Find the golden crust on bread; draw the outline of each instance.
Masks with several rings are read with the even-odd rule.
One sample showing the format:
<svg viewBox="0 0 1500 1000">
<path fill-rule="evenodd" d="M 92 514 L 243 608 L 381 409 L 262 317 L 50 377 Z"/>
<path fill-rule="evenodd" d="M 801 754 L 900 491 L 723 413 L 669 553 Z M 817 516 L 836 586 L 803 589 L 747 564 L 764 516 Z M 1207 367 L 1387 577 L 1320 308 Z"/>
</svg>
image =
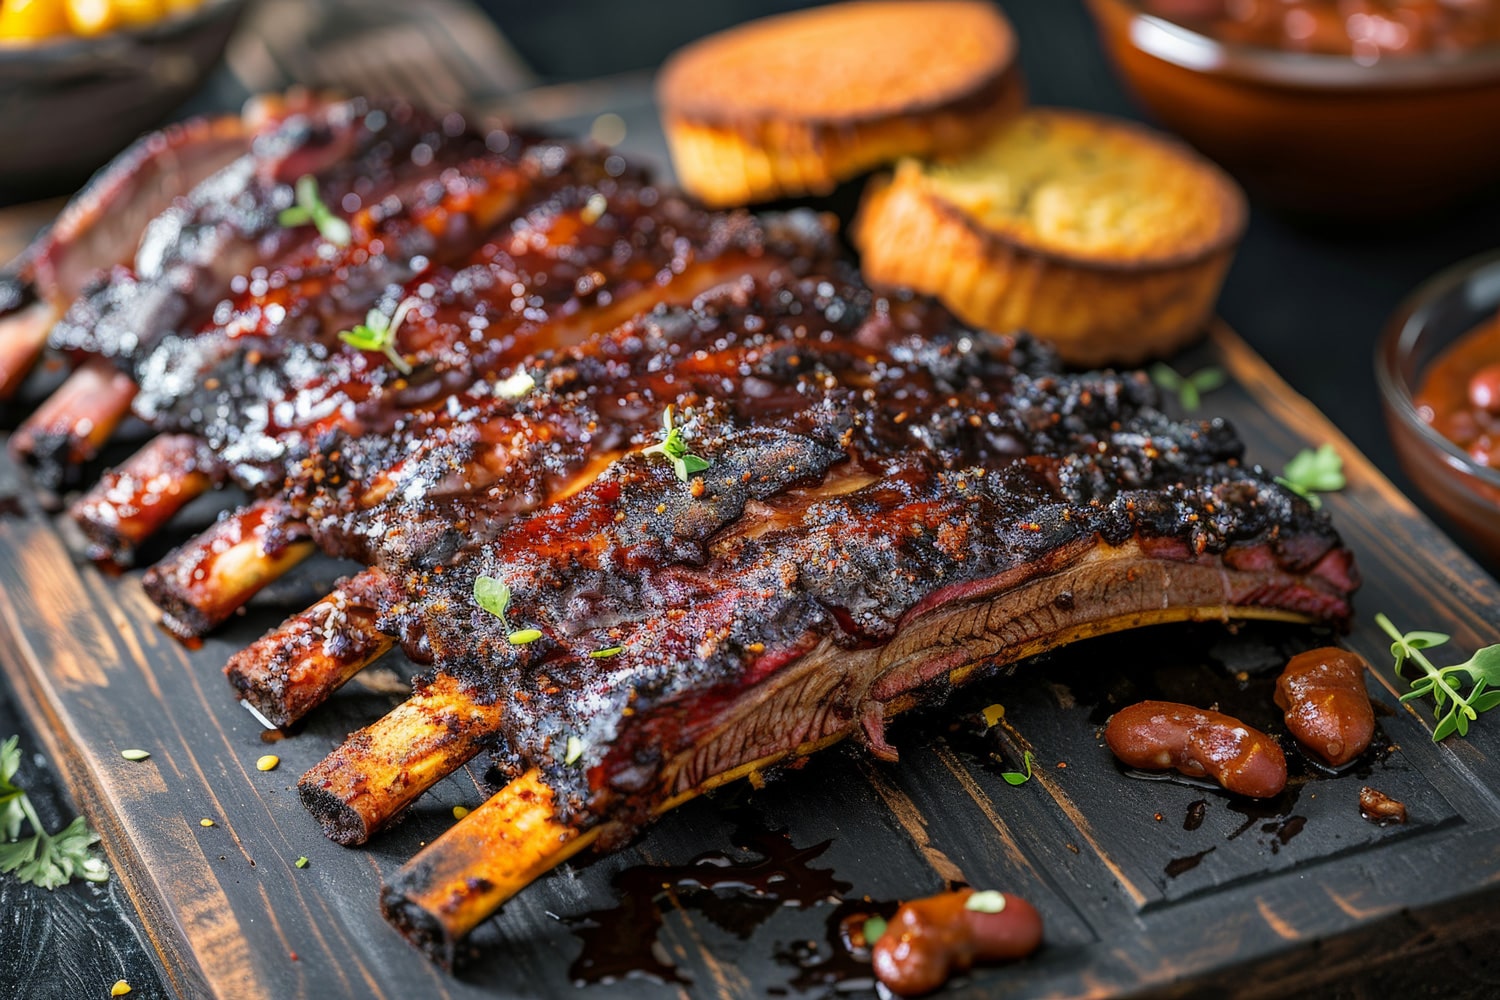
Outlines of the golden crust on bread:
<svg viewBox="0 0 1500 1000">
<path fill-rule="evenodd" d="M 840 181 L 904 155 L 940 155 L 964 150 L 1021 107 L 1025 95 L 1015 60 L 1015 38 L 1004 18 L 989 4 L 964 0 L 848 3 L 765 19 L 712 36 L 685 48 L 666 63 L 658 82 L 658 93 L 674 164 L 683 187 L 712 205 L 727 205 L 803 193 L 827 193 Z"/>
<path fill-rule="evenodd" d="M 1053 342 L 1067 362 L 1080 365 L 1131 364 L 1175 350 L 1198 336 L 1210 314 L 1246 217 L 1242 194 L 1223 173 L 1182 146 L 1137 126 L 1081 113 L 1037 109 L 1020 116 L 966 158 L 935 164 L 903 160 L 892 178 L 875 180 L 867 190 L 852 232 L 867 279 L 876 284 L 908 286 L 937 296 L 967 322 L 998 330 L 1024 329 Z"/>
</svg>

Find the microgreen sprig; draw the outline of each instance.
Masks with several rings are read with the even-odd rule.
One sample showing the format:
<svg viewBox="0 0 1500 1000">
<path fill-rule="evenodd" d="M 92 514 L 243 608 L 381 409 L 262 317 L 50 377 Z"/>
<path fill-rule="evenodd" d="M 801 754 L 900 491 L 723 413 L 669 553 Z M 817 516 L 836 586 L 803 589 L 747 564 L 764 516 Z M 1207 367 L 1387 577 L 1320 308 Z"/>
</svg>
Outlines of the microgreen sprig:
<svg viewBox="0 0 1500 1000">
<path fill-rule="evenodd" d="M 1203 368 L 1186 377 L 1167 364 L 1158 362 L 1149 370 L 1152 381 L 1165 392 L 1175 393 L 1184 410 L 1193 411 L 1198 410 L 1202 395 L 1222 387 L 1228 379 L 1223 369 L 1213 366 Z"/>
<path fill-rule="evenodd" d="M 1022 785 L 1031 779 L 1032 775 L 1033 752 L 1027 749 L 1023 754 L 1023 761 L 1024 773 L 1018 772 L 1005 772 L 1000 775 L 1009 785 L 1016 786 Z"/>
<path fill-rule="evenodd" d="M 1325 443 L 1316 450 L 1303 449 L 1288 463 L 1282 476 L 1275 477 L 1275 481 L 1289 490 L 1303 497 L 1316 509 L 1321 507 L 1320 493 L 1335 492 L 1344 489 L 1347 482 L 1343 470 L 1342 459 L 1332 445 Z"/>
<path fill-rule="evenodd" d="M 499 618 L 507 635 L 507 641 L 513 645 L 526 645 L 544 637 L 539 629 L 531 628 L 513 630 L 506 615 L 512 596 L 510 588 L 498 579 L 481 574 L 476 578 L 473 590 L 474 599 L 480 607 Z"/>
<path fill-rule="evenodd" d="M 54 889 L 77 877 L 96 882 L 108 880 L 108 866 L 88 849 L 99 839 L 82 816 L 78 817 L 56 834 L 46 833 L 25 791 L 12 781 L 21 761 L 17 737 L 13 736 L 0 744 L 0 872 L 13 873 L 22 881 L 50 890 Z M 28 822 L 33 832 L 29 838 L 20 838 L 21 823 Z"/>
<path fill-rule="evenodd" d="M 1422 651 L 1445 644 L 1451 639 L 1447 634 L 1429 631 L 1400 632 L 1385 614 L 1377 613 L 1375 621 L 1393 640 L 1391 647 L 1397 674 L 1402 676 L 1402 665 L 1415 664 L 1422 674 L 1409 682 L 1411 690 L 1399 699 L 1404 702 L 1432 696 L 1438 721 L 1431 738 L 1437 742 L 1456 732 L 1461 736 L 1467 736 L 1469 725 L 1481 713 L 1500 705 L 1500 643 L 1477 650 L 1467 661 L 1442 668 L 1435 667 Z M 1472 686 L 1466 693 L 1462 691 L 1465 674 Z"/>
<path fill-rule="evenodd" d="M 357 349 L 382 352 L 402 375 L 410 375 L 413 369 L 395 349 L 395 338 L 398 330 L 407 315 L 421 300 L 415 297 L 409 297 L 401 302 L 391 316 L 386 316 L 380 309 L 371 309 L 367 314 L 365 323 L 357 325 L 351 330 L 342 331 L 337 335 L 341 340 Z"/>
<path fill-rule="evenodd" d="M 677 478 L 686 483 L 692 474 L 709 468 L 710 464 L 707 460 L 689 453 L 680 427 L 673 426 L 673 407 L 668 404 L 663 415 L 663 441 L 647 448 L 642 452 L 647 455 L 659 454 L 667 458 L 673 465 Z"/>
<path fill-rule="evenodd" d="M 278 223 L 284 227 L 291 228 L 313 223 L 325 240 L 338 246 L 347 246 L 351 242 L 352 232 L 347 222 L 333 213 L 321 198 L 316 177 L 308 173 L 299 178 L 294 186 L 295 204 L 281 211 L 278 216 Z"/>
</svg>

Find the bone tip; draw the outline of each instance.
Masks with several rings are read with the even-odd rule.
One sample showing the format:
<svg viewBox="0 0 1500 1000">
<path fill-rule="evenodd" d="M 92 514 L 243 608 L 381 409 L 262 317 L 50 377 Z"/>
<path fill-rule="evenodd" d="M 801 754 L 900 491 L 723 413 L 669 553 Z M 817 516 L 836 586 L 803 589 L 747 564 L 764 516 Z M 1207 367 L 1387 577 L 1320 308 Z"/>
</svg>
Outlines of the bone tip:
<svg viewBox="0 0 1500 1000">
<path fill-rule="evenodd" d="M 142 585 L 147 597 L 163 611 L 161 626 L 177 638 L 186 641 L 201 638 L 214 628 L 218 622 L 193 605 L 188 596 L 181 592 L 171 574 L 162 572 L 158 566 L 149 567 L 142 579 Z"/>
<path fill-rule="evenodd" d="M 408 942 L 421 951 L 432 961 L 446 971 L 451 972 L 454 966 L 456 947 L 455 940 L 438 918 L 427 909 L 409 898 L 401 885 L 415 877 L 413 873 L 404 868 L 394 876 L 394 884 L 382 886 L 380 904 L 383 916 Z"/>
<path fill-rule="evenodd" d="M 304 807 L 320 823 L 326 836 L 331 840 L 345 846 L 357 846 L 365 843 L 373 832 L 362 815 L 347 803 L 323 787 L 315 775 L 310 772 L 298 783 L 299 794 Z"/>
</svg>

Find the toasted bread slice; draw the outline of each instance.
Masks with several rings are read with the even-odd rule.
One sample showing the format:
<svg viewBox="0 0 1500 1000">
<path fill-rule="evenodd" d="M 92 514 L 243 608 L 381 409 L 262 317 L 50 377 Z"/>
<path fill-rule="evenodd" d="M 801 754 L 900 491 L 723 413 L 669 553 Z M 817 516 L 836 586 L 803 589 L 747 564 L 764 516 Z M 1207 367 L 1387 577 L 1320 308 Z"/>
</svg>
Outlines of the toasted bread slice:
<svg viewBox="0 0 1500 1000">
<path fill-rule="evenodd" d="M 935 2 L 865 2 L 840 4 L 756 21 L 698 41 L 671 57 L 658 79 L 658 94 L 674 165 L 682 187 L 713 206 L 726 206 L 798 194 L 827 194 L 839 182 L 905 155 L 940 156 L 970 148 L 1025 103 L 1013 31 L 991 4 L 969 0 Z"/>
<path fill-rule="evenodd" d="M 1224 173 L 1182 145 L 1139 126 L 1079 112 L 1035 108 L 997 130 L 982 148 L 960 158 L 934 162 L 902 160 L 891 178 L 878 178 L 868 187 L 852 232 L 868 280 L 878 284 L 907 286 L 936 295 L 967 322 L 997 330 L 1025 329 L 1054 343 L 1065 360 L 1077 365 L 1131 364 L 1175 350 L 1200 334 L 1210 314 L 1247 216 L 1243 195 Z"/>
</svg>

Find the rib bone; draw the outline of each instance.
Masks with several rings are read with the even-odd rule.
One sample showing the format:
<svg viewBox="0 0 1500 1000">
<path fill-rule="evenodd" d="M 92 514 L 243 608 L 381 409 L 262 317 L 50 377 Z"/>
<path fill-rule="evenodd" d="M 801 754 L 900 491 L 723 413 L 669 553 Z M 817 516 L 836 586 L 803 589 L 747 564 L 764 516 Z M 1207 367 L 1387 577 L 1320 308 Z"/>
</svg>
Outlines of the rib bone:
<svg viewBox="0 0 1500 1000">
<path fill-rule="evenodd" d="M 332 840 L 348 845 L 364 843 L 375 831 L 389 823 L 408 805 L 439 780 L 456 770 L 493 742 L 502 710 L 498 701 L 481 702 L 454 677 L 441 673 L 425 684 L 419 682 L 412 697 L 377 722 L 356 733 L 298 781 L 301 798 Z"/>
<path fill-rule="evenodd" d="M 305 526 L 287 518 L 284 506 L 275 499 L 258 501 L 225 517 L 149 569 L 142 580 L 147 594 L 164 612 L 163 625 L 184 639 L 207 634 L 259 591 L 315 551 L 313 543 L 305 539 Z"/>
<path fill-rule="evenodd" d="M 215 479 L 207 469 L 200 442 L 189 434 L 163 434 L 151 440 L 122 465 L 107 472 L 89 492 L 73 504 L 68 513 L 90 541 L 89 558 L 127 565 L 132 561 L 135 548 L 170 520 L 184 506 L 209 489 Z"/>
<path fill-rule="evenodd" d="M 342 582 L 330 595 L 289 619 L 270 634 L 233 656 L 224 669 L 233 688 L 264 718 L 278 727 L 290 726 L 364 668 L 385 654 L 395 641 L 376 630 L 374 609 L 392 600 L 383 593 L 399 590 L 391 579 L 379 569 L 370 569 Z"/>
</svg>

